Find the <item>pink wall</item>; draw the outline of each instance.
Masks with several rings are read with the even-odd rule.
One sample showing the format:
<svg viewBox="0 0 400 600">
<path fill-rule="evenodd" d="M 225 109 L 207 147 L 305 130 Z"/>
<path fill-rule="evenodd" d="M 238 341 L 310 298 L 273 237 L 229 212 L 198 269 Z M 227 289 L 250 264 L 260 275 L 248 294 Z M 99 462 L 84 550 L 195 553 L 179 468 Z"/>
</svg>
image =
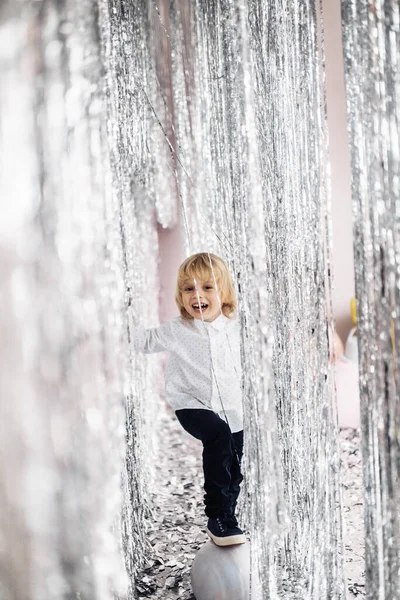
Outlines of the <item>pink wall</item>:
<svg viewBox="0 0 400 600">
<path fill-rule="evenodd" d="M 326 71 L 327 85 L 327 100 L 329 139 L 331 165 L 333 252 L 333 266 L 334 286 L 333 301 L 336 320 L 337 330 L 344 343 L 352 326 L 350 314 L 350 300 L 354 295 L 354 273 L 350 176 L 350 155 L 348 143 L 346 106 L 341 31 L 341 0 L 323 0 L 323 12 L 325 32 Z"/>
<path fill-rule="evenodd" d="M 181 239 L 180 224 L 178 223 L 175 227 L 168 229 L 158 225 L 159 253 L 159 270 L 160 286 L 159 309 L 159 315 L 160 323 L 163 323 L 179 315 L 179 311 L 175 302 L 175 294 L 178 268 L 185 258 L 183 254 L 183 249 Z"/>
</svg>

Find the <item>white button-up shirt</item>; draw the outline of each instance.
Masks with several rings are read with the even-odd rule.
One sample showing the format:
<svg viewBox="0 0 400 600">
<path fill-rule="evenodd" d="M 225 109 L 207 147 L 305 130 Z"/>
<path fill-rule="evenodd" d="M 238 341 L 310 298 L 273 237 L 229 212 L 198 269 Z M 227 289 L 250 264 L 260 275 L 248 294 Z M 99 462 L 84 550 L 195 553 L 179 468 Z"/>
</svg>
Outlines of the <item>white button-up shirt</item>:
<svg viewBox="0 0 400 600">
<path fill-rule="evenodd" d="M 185 409 L 206 409 L 214 411 L 229 424 L 232 434 L 243 429 L 243 416 L 241 380 L 240 338 L 239 323 L 237 319 L 229 319 L 222 314 L 211 322 L 194 319 L 188 320 L 178 317 L 156 328 L 146 329 L 142 326 L 133 327 L 133 341 L 135 349 L 147 353 L 166 351 L 170 353 L 165 378 L 166 399 L 174 410 Z"/>
</svg>

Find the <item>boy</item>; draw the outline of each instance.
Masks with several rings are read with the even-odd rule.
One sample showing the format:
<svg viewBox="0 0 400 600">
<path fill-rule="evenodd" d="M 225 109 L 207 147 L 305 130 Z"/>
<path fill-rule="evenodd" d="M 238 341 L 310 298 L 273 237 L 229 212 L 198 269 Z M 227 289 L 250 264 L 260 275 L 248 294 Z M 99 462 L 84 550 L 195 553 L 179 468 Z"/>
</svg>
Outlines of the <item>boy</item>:
<svg viewBox="0 0 400 600">
<path fill-rule="evenodd" d="M 133 332 L 134 348 L 145 353 L 168 351 L 170 355 L 165 378 L 166 397 L 182 427 L 190 434 L 203 442 L 204 499 L 205 513 L 208 517 L 207 534 L 218 546 L 224 546 L 245 543 L 245 537 L 235 517 L 235 509 L 243 477 L 240 470 L 243 447 L 243 416 L 241 390 L 240 338 L 239 324 L 235 316 L 237 305 L 236 296 L 231 277 L 225 262 L 216 255 L 208 253 L 198 253 L 186 259 L 179 268 L 176 296 L 176 301 L 180 311 L 180 316 L 158 327 L 146 330 L 142 327 L 135 327 Z"/>
</svg>

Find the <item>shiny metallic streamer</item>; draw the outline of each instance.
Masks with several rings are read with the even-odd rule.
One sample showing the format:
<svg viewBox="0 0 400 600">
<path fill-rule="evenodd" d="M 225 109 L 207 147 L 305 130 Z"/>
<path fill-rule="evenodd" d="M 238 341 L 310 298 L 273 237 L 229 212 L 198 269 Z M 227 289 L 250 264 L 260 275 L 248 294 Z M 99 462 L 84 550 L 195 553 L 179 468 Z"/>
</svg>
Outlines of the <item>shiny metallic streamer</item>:
<svg viewBox="0 0 400 600">
<path fill-rule="evenodd" d="M 37 2 L 3 3 L 0 10 L 1 79 L 0 120 L 2 220 L 0 224 L 1 310 L 0 451 L 0 597 L 5 600 L 78 598 L 92 600 L 126 596 L 130 578 L 132 598 L 136 574 L 148 549 L 146 524 L 151 518 L 154 469 L 151 460 L 159 398 L 160 361 L 129 356 L 129 326 L 126 316 L 128 303 L 151 325 L 156 324 L 158 298 L 156 213 L 163 224 L 174 222 L 176 205 L 169 197 L 155 196 L 154 189 L 163 189 L 149 152 L 150 122 L 141 76 L 150 71 L 145 42 L 137 46 L 133 33 L 144 39 L 150 28 L 133 18 L 120 3 L 64 0 L 55 4 L 45 0 Z"/>
<path fill-rule="evenodd" d="M 350 148 L 351 146 L 354 244 L 360 378 L 361 416 L 366 546 L 366 580 L 367 598 L 376 599 L 400 599 L 400 447 L 399 443 L 400 417 L 398 393 L 398 382 L 400 347 L 399 302 L 400 244 L 399 229 L 400 205 L 399 182 L 399 126 L 400 94 L 399 81 L 400 33 L 399 28 L 400 16 L 399 3 L 380 0 L 374 2 L 346 0 L 342 2 L 342 19 Z"/>
<path fill-rule="evenodd" d="M 260 157 L 264 175 L 264 197 L 266 201 L 266 243 L 269 248 L 269 268 L 275 342 L 274 366 L 281 440 L 284 454 L 285 476 L 285 496 L 290 512 L 291 524 L 285 539 L 285 575 L 290 577 L 289 587 L 297 597 L 339 598 L 344 596 L 343 582 L 338 470 L 339 460 L 337 421 L 333 380 L 328 361 L 327 319 L 331 319 L 329 259 L 329 236 L 325 173 L 327 159 L 326 150 L 326 126 L 323 108 L 322 66 L 320 62 L 318 42 L 319 5 L 312 2 L 302 2 L 295 6 L 273 6 L 253 4 L 252 17 L 253 48 L 257 81 L 257 113 L 261 148 Z M 313 551 L 307 548 L 305 540 L 312 540 Z"/>
<path fill-rule="evenodd" d="M 119 207 L 113 217 L 118 222 L 125 281 L 125 304 L 133 318 L 133 326 L 141 323 L 149 327 L 158 325 L 159 284 L 157 272 L 158 260 L 157 216 L 163 225 L 172 225 L 176 218 L 176 193 L 168 186 L 175 185 L 172 167 L 166 160 L 165 154 L 156 152 L 154 144 L 160 129 L 167 132 L 167 125 L 156 112 L 153 102 L 158 93 L 159 85 L 154 55 L 150 50 L 149 38 L 151 27 L 146 2 L 128 3 L 102 1 L 100 5 L 101 39 L 107 108 L 108 143 L 110 148 L 113 189 Z M 124 480 L 124 498 L 123 541 L 126 564 L 131 580 L 130 594 L 134 595 L 135 577 L 151 547 L 146 539 L 147 520 L 152 521 L 152 494 L 156 492 L 155 469 L 152 460 L 159 441 L 156 434 L 157 414 L 162 413 L 160 359 L 155 356 L 145 358 L 131 351 L 131 378 L 127 392 L 127 471 Z"/>
<path fill-rule="evenodd" d="M 174 56 L 173 84 L 179 164 L 178 168 L 184 227 L 183 236 L 187 245 L 187 253 L 208 250 L 221 255 L 228 263 L 238 289 L 242 315 L 245 323 L 245 343 L 242 348 L 242 363 L 248 375 L 244 382 L 244 396 L 253 400 L 246 404 L 246 440 L 245 471 L 247 475 L 240 499 L 243 515 L 251 531 L 253 579 L 259 579 L 257 571 L 261 568 L 263 597 L 277 598 L 272 541 L 276 538 L 278 527 L 283 518 L 281 511 L 281 477 L 276 435 L 276 421 L 272 398 L 269 368 L 271 345 L 267 328 L 258 327 L 258 323 L 267 322 L 268 298 L 265 290 L 266 266 L 264 245 L 258 243 L 263 236 L 263 220 L 258 173 L 246 168 L 247 157 L 254 149 L 241 129 L 244 112 L 250 90 L 244 69 L 236 73 L 236 57 L 242 54 L 242 35 L 247 36 L 245 14 L 220 3 L 181 3 L 171 6 L 171 28 Z M 252 185 L 254 198 L 255 202 L 249 202 L 248 190 Z M 252 225 L 252 230 L 244 228 L 246 218 Z M 252 598 L 256 591 L 252 580 Z M 245 310 L 251 302 L 253 310 Z"/>
<path fill-rule="evenodd" d="M 119 545 L 120 480 L 124 451 L 124 423 L 123 374 L 115 348 L 120 348 L 122 281 L 117 261 L 118 245 L 107 244 L 105 230 L 113 231 L 113 224 L 104 220 L 104 211 L 112 209 L 104 151 L 104 113 L 98 87 L 101 71 L 94 6 L 92 2 L 73 3 L 23 2 L 17 7 L 10 3 L 2 7 L 2 81 L 6 83 L 1 95 L 2 205 L 1 255 L 6 267 L 2 281 L 5 306 L 0 318 L 6 333 L 2 347 L 1 420 L 5 432 L 1 436 L 1 597 L 7 599 L 62 598 L 80 593 L 82 598 L 108 598 L 111 593 L 124 590 L 127 582 Z"/>
<path fill-rule="evenodd" d="M 177 168 L 187 252 L 206 250 L 221 254 L 231 267 L 238 288 L 242 320 L 246 444 L 243 516 L 252 534 L 253 568 L 260 576 L 262 597 L 325 598 L 344 598 L 338 472 L 337 420 L 332 373 L 330 369 L 327 327 L 330 311 L 329 238 L 325 184 L 326 143 L 317 28 L 318 7 L 311 2 L 272 4 L 255 0 L 248 5 L 238 2 L 171 2 L 171 29 L 166 32 L 172 39 L 174 111 L 177 142 Z M 286 514 L 281 499 L 284 494 Z"/>
</svg>

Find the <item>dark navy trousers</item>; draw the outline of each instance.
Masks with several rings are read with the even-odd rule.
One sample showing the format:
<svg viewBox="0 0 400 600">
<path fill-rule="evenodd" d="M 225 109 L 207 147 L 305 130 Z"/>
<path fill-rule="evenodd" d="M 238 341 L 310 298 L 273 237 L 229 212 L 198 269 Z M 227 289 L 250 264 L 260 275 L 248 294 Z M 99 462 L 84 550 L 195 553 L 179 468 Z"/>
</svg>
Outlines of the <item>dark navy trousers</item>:
<svg viewBox="0 0 400 600">
<path fill-rule="evenodd" d="M 232 433 L 228 424 L 211 410 L 203 409 L 181 409 L 174 412 L 183 428 L 194 437 L 202 441 L 203 447 L 204 494 L 205 514 L 209 517 L 215 517 L 227 512 L 233 514 L 240 491 L 240 484 L 243 479 L 241 471 L 241 462 L 243 451 L 243 430 L 236 433 Z"/>
</svg>

